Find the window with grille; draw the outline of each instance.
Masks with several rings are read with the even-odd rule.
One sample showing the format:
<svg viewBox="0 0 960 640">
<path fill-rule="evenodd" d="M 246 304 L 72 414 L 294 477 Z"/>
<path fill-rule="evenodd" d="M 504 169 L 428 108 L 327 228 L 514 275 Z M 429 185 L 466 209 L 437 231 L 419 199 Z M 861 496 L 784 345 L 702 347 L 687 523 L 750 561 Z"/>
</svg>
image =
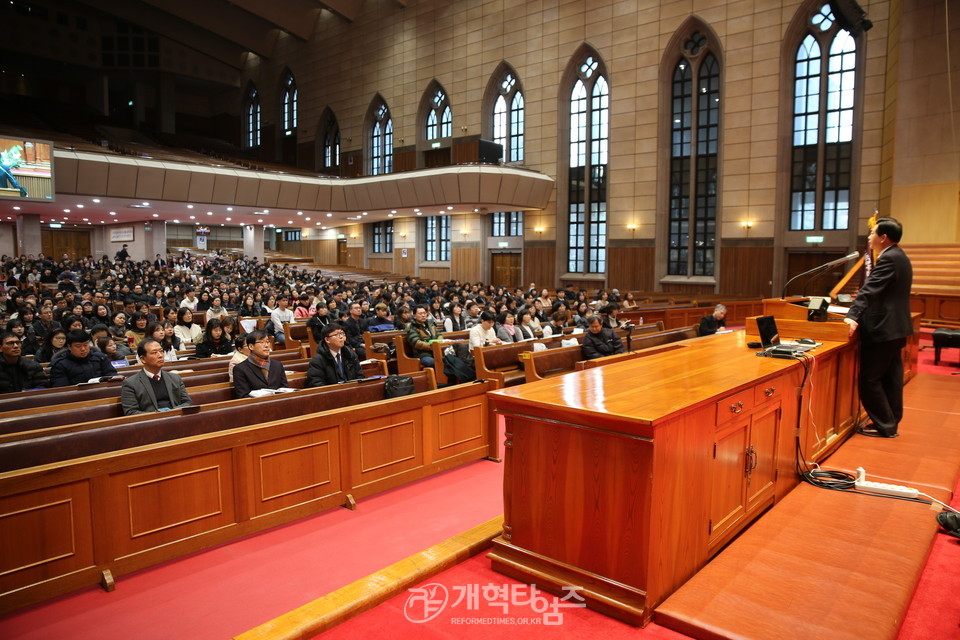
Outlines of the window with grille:
<svg viewBox="0 0 960 640">
<path fill-rule="evenodd" d="M 493 140 L 502 146 L 504 153 L 504 159 L 509 162 L 522 162 L 524 158 L 524 102 L 523 95 L 518 82 L 513 73 L 507 71 L 498 84 L 498 96 L 494 104 L 493 115 Z"/>
<path fill-rule="evenodd" d="M 375 111 L 374 120 L 371 132 L 371 175 L 379 175 L 391 173 L 393 168 L 393 124 L 388 107 L 382 101 Z"/>
<path fill-rule="evenodd" d="M 426 261 L 450 261 L 450 216 L 446 215 L 439 216 L 431 216 L 424 219 L 425 257 Z"/>
<path fill-rule="evenodd" d="M 523 211 L 512 211 L 510 212 L 494 212 L 491 216 L 492 228 L 491 235 L 494 237 L 523 236 Z"/>
</svg>

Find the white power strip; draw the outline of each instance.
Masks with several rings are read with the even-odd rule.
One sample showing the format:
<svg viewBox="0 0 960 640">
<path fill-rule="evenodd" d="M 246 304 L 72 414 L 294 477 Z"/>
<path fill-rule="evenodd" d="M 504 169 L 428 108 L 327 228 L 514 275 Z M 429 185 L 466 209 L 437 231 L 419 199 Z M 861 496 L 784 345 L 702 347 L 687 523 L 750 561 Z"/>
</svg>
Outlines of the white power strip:
<svg viewBox="0 0 960 640">
<path fill-rule="evenodd" d="M 865 480 L 866 472 L 862 467 L 858 467 L 855 482 L 856 489 L 874 493 L 914 499 L 918 497 L 920 493 L 917 489 L 911 488 L 905 486 L 881 483 Z"/>
<path fill-rule="evenodd" d="M 888 484 L 869 481 L 856 481 L 855 484 L 856 489 L 875 493 L 914 499 L 919 496 L 919 490 L 899 485 Z"/>
</svg>

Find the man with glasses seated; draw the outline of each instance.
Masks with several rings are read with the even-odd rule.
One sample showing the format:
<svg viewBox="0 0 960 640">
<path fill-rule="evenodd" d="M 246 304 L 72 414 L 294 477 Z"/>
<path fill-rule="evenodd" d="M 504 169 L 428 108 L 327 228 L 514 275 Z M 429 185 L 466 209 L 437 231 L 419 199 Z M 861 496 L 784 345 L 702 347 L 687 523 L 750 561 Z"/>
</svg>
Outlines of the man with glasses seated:
<svg viewBox="0 0 960 640">
<path fill-rule="evenodd" d="M 236 365 L 233 370 L 234 393 L 236 398 L 248 397 L 253 392 L 263 389 L 271 389 L 275 390 L 287 387 L 287 379 L 282 365 L 279 361 L 270 359 L 271 347 L 267 333 L 261 330 L 256 330 L 246 335 L 246 342 L 250 350 L 250 355 L 248 359 Z"/>
<path fill-rule="evenodd" d="M 324 327 L 321 332 L 322 341 L 318 346 L 316 354 L 310 360 L 307 375 L 307 387 L 316 387 L 334 384 L 364 377 L 357 354 L 346 344 L 347 336 L 343 326 L 337 323 L 333 323 Z"/>
<path fill-rule="evenodd" d="M 57 387 L 74 385 L 91 381 L 108 379 L 118 376 L 117 370 L 113 367 L 106 355 L 99 351 L 91 351 L 91 347 L 88 334 L 82 329 L 75 329 L 68 332 L 66 342 L 67 348 L 55 354 L 52 359 L 50 368 L 51 386 Z"/>
<path fill-rule="evenodd" d="M 0 393 L 10 393 L 48 386 L 49 382 L 43 370 L 42 366 L 33 360 L 25 358 L 21 355 L 22 347 L 20 338 L 10 331 L 0 332 L 0 352 L 2 356 L 0 360 Z"/>
</svg>

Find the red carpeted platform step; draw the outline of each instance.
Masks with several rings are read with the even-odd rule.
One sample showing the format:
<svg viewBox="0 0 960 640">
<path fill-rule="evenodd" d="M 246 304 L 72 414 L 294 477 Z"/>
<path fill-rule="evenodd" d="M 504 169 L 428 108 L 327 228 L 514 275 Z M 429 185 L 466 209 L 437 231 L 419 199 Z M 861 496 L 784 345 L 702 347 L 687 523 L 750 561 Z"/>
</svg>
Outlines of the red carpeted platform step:
<svg viewBox="0 0 960 640">
<path fill-rule="evenodd" d="M 896 637 L 937 530 L 935 513 L 925 504 L 822 489 L 802 484 L 743 534 L 656 610 L 655 622 L 695 638 L 714 640 L 720 638 L 756 639 L 829 638 L 836 640 L 888 640 Z"/>
</svg>

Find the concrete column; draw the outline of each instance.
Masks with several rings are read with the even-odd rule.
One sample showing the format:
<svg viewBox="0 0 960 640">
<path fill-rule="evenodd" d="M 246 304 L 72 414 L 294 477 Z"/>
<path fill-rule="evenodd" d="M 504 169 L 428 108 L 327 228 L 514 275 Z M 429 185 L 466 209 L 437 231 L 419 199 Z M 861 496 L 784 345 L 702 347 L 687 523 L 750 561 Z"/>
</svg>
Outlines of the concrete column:
<svg viewBox="0 0 960 640">
<path fill-rule="evenodd" d="M 258 258 L 262 264 L 265 258 L 264 243 L 264 227 L 259 225 L 245 225 L 243 228 L 243 236 L 244 240 L 243 247 L 244 255 L 249 258 Z"/>
<path fill-rule="evenodd" d="M 17 244 L 16 251 L 17 255 L 33 255 L 34 257 L 42 251 L 40 215 L 34 214 L 22 214 L 17 216 L 16 222 L 17 226 Z"/>
</svg>

